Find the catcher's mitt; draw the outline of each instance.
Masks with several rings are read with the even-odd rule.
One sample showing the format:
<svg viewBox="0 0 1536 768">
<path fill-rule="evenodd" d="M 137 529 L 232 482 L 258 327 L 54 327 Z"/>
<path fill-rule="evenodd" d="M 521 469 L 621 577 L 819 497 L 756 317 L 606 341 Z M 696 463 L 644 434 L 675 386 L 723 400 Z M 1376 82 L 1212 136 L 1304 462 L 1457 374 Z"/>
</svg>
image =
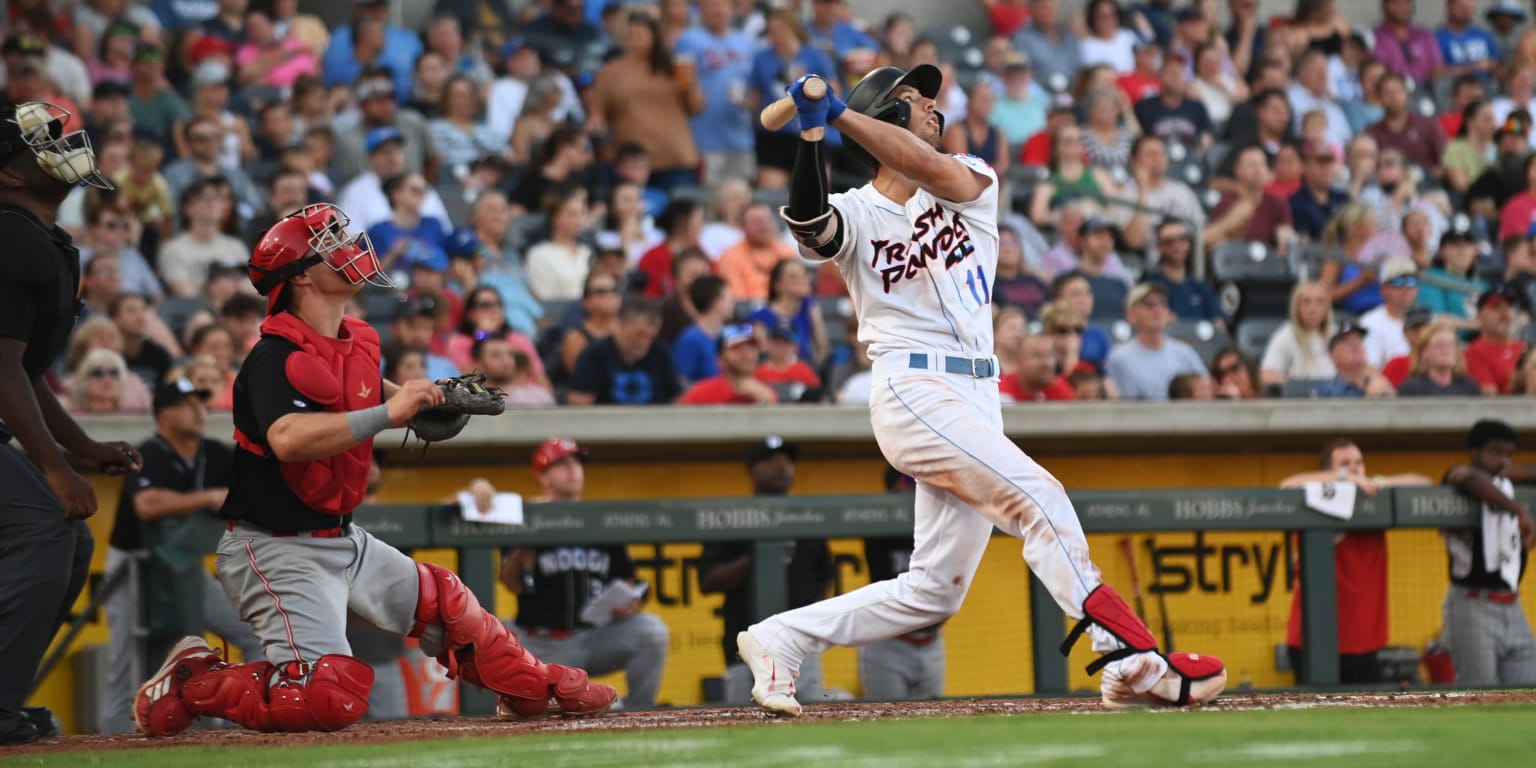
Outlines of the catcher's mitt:
<svg viewBox="0 0 1536 768">
<path fill-rule="evenodd" d="M 486 385 L 484 374 L 473 372 L 459 377 L 442 379 L 437 382 L 443 392 L 445 400 L 442 404 L 423 407 L 406 425 L 420 439 L 428 444 L 449 439 L 459 434 L 467 424 L 471 415 L 499 415 L 505 411 L 504 392 L 498 388 Z"/>
</svg>

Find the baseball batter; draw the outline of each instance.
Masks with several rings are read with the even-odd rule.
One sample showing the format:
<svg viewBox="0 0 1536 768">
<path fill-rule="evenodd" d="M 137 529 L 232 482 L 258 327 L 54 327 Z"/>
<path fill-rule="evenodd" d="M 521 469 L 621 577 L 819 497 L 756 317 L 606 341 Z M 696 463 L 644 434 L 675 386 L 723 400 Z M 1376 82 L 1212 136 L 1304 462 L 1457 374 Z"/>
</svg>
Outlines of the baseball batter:
<svg viewBox="0 0 1536 768">
<path fill-rule="evenodd" d="M 874 377 L 869 409 L 876 440 L 891 466 L 917 480 L 914 544 L 909 570 L 892 579 L 769 618 L 739 634 L 740 654 L 755 676 L 754 699 L 769 711 L 792 716 L 801 712 L 793 684 L 801 659 L 835 645 L 861 646 L 935 624 L 955 614 L 964 599 L 995 525 L 1024 541 L 1023 557 L 1066 614 L 1079 620 L 1062 651 L 1086 632 L 1102 657 L 1088 666 L 1090 674 L 1102 668 L 1102 701 L 1109 707 L 1205 702 L 1221 693 L 1227 676 L 1220 660 L 1191 654 L 1160 654 L 1153 636 L 1092 564 L 1080 522 L 1060 482 L 1016 447 L 1003 431 L 992 334 L 991 289 L 998 253 L 998 180 L 993 170 L 979 158 L 936 152 L 944 122 L 934 103 L 943 80 L 938 68 L 923 64 L 908 72 L 888 66 L 869 73 L 847 98 L 807 99 L 802 78 L 789 89 L 799 112 L 801 138 L 784 215 L 808 259 L 834 260 L 846 280 L 859 322 L 859 340 L 868 343 Z M 876 170 L 872 183 L 828 198 L 820 141 L 828 122 L 842 131 L 846 145 Z"/>
<path fill-rule="evenodd" d="M 339 730 L 365 717 L 374 676 L 371 665 L 351 655 L 345 632 L 349 614 L 384 631 L 414 637 L 455 676 L 499 694 L 501 709 L 513 716 L 536 716 L 551 707 L 572 715 L 603 711 L 617 698 L 613 687 L 590 683 L 584 670 L 540 662 L 489 612 L 450 570 L 414 561 L 352 523 L 352 514 L 366 493 L 373 437 L 388 427 L 422 423 L 421 408 L 443 402 L 450 382 L 408 381 L 398 386 L 381 378 L 379 336 L 367 323 L 345 316 L 345 306 L 365 283 L 389 286 L 368 238 L 347 234 L 349 219 L 335 206 L 318 203 L 278 221 L 258 243 L 248 266 L 250 279 L 269 304 L 260 339 L 248 356 L 234 385 L 235 458 L 223 515 L 232 521 L 218 547 L 217 575 L 231 602 L 260 638 L 266 659 L 228 665 L 198 637 L 185 637 L 135 697 L 134 717 L 140 731 L 151 736 L 175 735 L 201 716 L 219 717 L 259 731 Z"/>
</svg>

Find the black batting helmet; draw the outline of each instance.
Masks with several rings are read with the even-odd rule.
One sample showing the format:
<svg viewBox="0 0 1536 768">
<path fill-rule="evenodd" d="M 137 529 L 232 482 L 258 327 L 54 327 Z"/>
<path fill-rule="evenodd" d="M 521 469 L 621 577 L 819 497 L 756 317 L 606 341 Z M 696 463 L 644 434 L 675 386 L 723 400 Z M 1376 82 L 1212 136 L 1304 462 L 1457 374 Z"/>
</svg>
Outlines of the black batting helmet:
<svg viewBox="0 0 1536 768">
<path fill-rule="evenodd" d="M 889 66 L 871 71 L 853 88 L 845 102 L 848 109 L 903 128 L 907 127 L 911 118 L 911 109 L 908 103 L 891 98 L 891 94 L 901 85 L 910 85 L 926 98 L 937 99 L 942 85 L 942 73 L 938 68 L 928 64 L 921 64 L 909 71 Z M 879 165 L 867 151 L 845 135 L 844 144 L 858 159 L 873 169 Z M 943 113 L 938 113 L 941 132 L 944 124 Z"/>
</svg>

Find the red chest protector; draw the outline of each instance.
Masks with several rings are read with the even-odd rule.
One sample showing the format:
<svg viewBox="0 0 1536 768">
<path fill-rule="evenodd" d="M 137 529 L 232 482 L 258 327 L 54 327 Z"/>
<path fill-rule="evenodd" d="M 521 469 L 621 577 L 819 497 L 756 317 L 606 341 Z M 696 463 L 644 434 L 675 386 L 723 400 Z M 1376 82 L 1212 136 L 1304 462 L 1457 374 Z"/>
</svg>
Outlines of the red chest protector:
<svg viewBox="0 0 1536 768">
<path fill-rule="evenodd" d="M 267 318 L 261 325 L 261 334 L 278 336 L 294 343 L 300 349 L 288 356 L 285 366 L 287 379 L 299 393 L 328 412 L 344 413 L 381 404 L 380 340 L 376 331 L 365 322 L 346 316 L 337 339 L 326 338 L 290 312 L 282 312 Z M 339 516 L 351 514 L 364 498 L 373 440 L 369 438 L 346 451 L 324 459 L 280 464 L 282 473 L 295 495 L 316 512 Z M 239 446 L 265 457 L 269 452 L 237 431 L 236 439 Z"/>
</svg>

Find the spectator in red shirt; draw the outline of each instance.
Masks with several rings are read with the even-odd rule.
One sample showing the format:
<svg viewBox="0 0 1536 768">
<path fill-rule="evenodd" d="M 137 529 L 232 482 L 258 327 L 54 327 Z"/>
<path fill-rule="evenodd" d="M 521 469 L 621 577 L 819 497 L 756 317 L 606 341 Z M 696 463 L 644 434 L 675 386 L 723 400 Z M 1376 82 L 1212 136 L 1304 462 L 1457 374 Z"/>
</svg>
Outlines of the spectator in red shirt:
<svg viewBox="0 0 1536 768">
<path fill-rule="evenodd" d="M 1378 92 L 1385 114 L 1381 121 L 1369 126 L 1366 131 L 1376 139 L 1381 150 L 1398 149 L 1411 163 L 1424 169 L 1428 175 L 1439 176 L 1441 162 L 1447 140 L 1438 121 L 1415 113 L 1410 109 L 1408 88 L 1402 75 L 1390 72 L 1383 76 L 1378 86 Z"/>
<path fill-rule="evenodd" d="M 647 278 L 643 293 L 649 298 L 665 299 L 671 297 L 678 288 L 673 282 L 672 265 L 674 257 L 685 250 L 700 248 L 699 241 L 704 224 L 704 206 L 693 199 L 682 198 L 669 202 L 658 219 L 658 226 L 666 234 L 666 239 L 644 254 L 636 266 Z M 711 261 L 711 273 L 715 269 Z"/>
<path fill-rule="evenodd" d="M 758 366 L 759 348 L 754 329 L 750 324 L 735 324 L 723 329 L 719 342 L 719 361 L 720 375 L 702 380 L 690 386 L 677 402 L 686 405 L 772 404 L 780 401 L 773 388 L 756 378 L 755 373 Z"/>
<path fill-rule="evenodd" d="M 770 326 L 767 332 L 768 339 L 766 353 L 755 371 L 755 378 L 773 388 L 781 402 L 814 402 L 820 399 L 820 378 L 806 362 L 799 358 L 799 338 L 793 329 L 781 326 Z"/>
<path fill-rule="evenodd" d="M 1011 38 L 1030 18 L 1030 13 L 1025 0 L 978 0 L 985 10 L 990 21 L 995 35 Z"/>
<path fill-rule="evenodd" d="M 1521 297 L 1505 288 L 1485 291 L 1479 298 L 1477 317 L 1479 337 L 1466 347 L 1464 354 L 1468 375 L 1476 381 L 1484 394 L 1506 394 L 1510 392 L 1510 382 L 1518 361 L 1525 348 L 1525 343 L 1513 338 L 1514 307 Z"/>
<path fill-rule="evenodd" d="M 1438 119 L 1445 137 L 1453 137 L 1459 134 L 1464 121 L 1464 111 L 1470 103 L 1487 100 L 1484 85 L 1476 74 L 1464 74 L 1456 79 L 1452 93 L 1451 104 L 1443 109 Z"/>
<path fill-rule="evenodd" d="M 1023 142 L 1020 157 L 1021 164 L 1027 166 L 1045 167 L 1049 165 L 1053 136 L 1063 127 L 1075 123 L 1075 109 L 1072 97 L 1066 93 L 1053 96 L 1047 117 L 1046 127 Z"/>
<path fill-rule="evenodd" d="M 1030 402 L 1074 400 L 1077 395 L 1065 376 L 1057 373 L 1059 363 L 1054 341 L 1048 335 L 1029 335 L 1020 342 L 1017 353 L 1017 369 L 1015 374 L 1000 379 L 999 388 L 1004 402 L 1026 403 Z"/>
<path fill-rule="evenodd" d="M 1416 306 L 1407 310 L 1404 316 L 1403 334 L 1408 342 L 1410 350 L 1418 346 L 1421 334 L 1433 319 L 1433 313 L 1428 307 Z M 1381 373 L 1396 389 L 1411 373 L 1411 352 L 1390 359 L 1382 366 Z"/>
<path fill-rule="evenodd" d="M 1138 40 L 1134 47 L 1134 67 L 1132 71 L 1119 76 L 1116 81 L 1117 86 L 1133 104 L 1160 95 L 1161 89 L 1161 81 L 1159 75 L 1159 68 L 1162 57 L 1162 48 L 1155 39 Z"/>
</svg>

